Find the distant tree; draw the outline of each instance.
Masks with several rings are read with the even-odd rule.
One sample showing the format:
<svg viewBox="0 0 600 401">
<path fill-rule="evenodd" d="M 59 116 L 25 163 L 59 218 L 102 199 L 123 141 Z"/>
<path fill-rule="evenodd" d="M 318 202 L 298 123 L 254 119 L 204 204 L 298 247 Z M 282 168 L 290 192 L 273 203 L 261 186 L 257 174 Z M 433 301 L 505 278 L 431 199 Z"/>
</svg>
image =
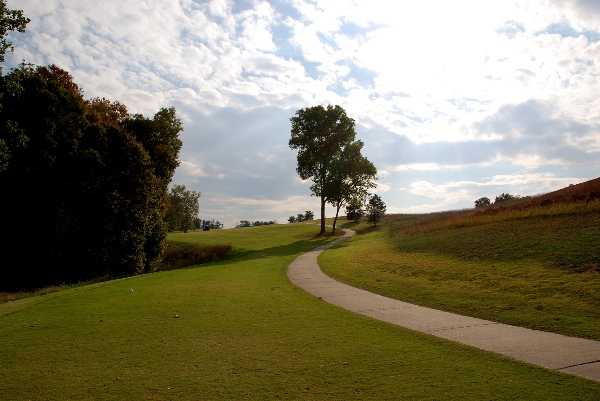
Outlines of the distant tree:
<svg viewBox="0 0 600 401">
<path fill-rule="evenodd" d="M 254 222 L 253 221 L 253 226 L 258 226 L 271 225 L 276 223 L 273 221 L 262 221 L 258 220 Z"/>
<path fill-rule="evenodd" d="M 321 223 L 320 234 L 325 233 L 325 206 L 328 200 L 326 196 L 325 189 L 330 179 L 334 162 L 347 144 L 353 142 L 356 137 L 354 120 L 348 117 L 342 106 L 319 106 L 299 109 L 291 119 L 291 138 L 289 142 L 290 148 L 298 151 L 297 158 L 297 172 L 302 179 L 312 179 L 311 191 L 314 196 L 320 197 L 321 203 Z"/>
<path fill-rule="evenodd" d="M 358 198 L 366 198 L 368 190 L 376 186 L 375 181 L 377 170 L 373 164 L 365 157 L 362 154 L 363 143 L 360 141 L 355 141 L 346 145 L 341 153 L 337 156 L 332 165 L 330 177 L 325 187 L 325 191 L 328 201 L 336 210 L 332 231 L 335 233 L 336 226 L 340 208 L 353 199 Z"/>
<path fill-rule="evenodd" d="M 202 220 L 201 221 L 201 227 L 203 231 L 208 231 L 214 229 L 220 229 L 223 227 L 223 223 L 217 220 L 213 219 L 207 220 L 209 219 L 204 219 Z"/>
<path fill-rule="evenodd" d="M 485 197 L 482 197 L 474 201 L 475 205 L 475 208 L 481 209 L 482 208 L 486 208 L 490 206 L 491 206 L 491 202 L 489 198 Z"/>
<path fill-rule="evenodd" d="M 348 203 L 346 207 L 346 215 L 347 219 L 356 222 L 361 220 L 364 215 L 364 211 L 363 206 L 364 206 L 364 202 L 363 198 L 356 197 L 352 199 Z"/>
<path fill-rule="evenodd" d="M 503 193 L 495 197 L 494 205 L 495 204 L 497 204 L 512 200 L 517 198 L 517 197 L 508 193 Z"/>
<path fill-rule="evenodd" d="M 288 222 L 291 223 L 296 223 L 296 218 L 295 216 L 291 216 L 288 218 Z"/>
<path fill-rule="evenodd" d="M 378 221 L 385 215 L 386 207 L 385 203 L 383 201 L 377 194 L 373 194 L 368 201 L 366 209 L 369 222 L 373 223 L 375 227 Z"/>
<path fill-rule="evenodd" d="M 165 219 L 168 225 L 169 230 L 172 231 L 180 230 L 186 232 L 194 227 L 194 221 L 198 219 L 200 193 L 195 191 L 186 189 L 185 185 L 174 185 L 171 189 L 168 195 L 167 202 L 167 209 L 165 215 Z"/>
<path fill-rule="evenodd" d="M 251 227 L 252 225 L 253 224 L 249 221 L 247 220 L 241 220 L 239 224 L 238 223 L 238 227 L 243 227 L 241 228 L 247 227 Z"/>
<path fill-rule="evenodd" d="M 0 0 L 0 63 L 4 63 L 6 53 L 13 50 L 13 45 L 6 37 L 9 32 L 13 31 L 20 32 L 24 32 L 27 24 L 30 22 L 30 18 L 25 17 L 22 10 L 14 10 L 8 8 L 5 0 Z"/>
<path fill-rule="evenodd" d="M 131 274 L 152 269 L 165 247 L 166 233 L 163 216 L 168 186 L 178 162 L 182 125 L 173 109 L 161 109 L 151 117 L 129 114 L 124 105 L 104 99 L 85 99 L 81 90 L 67 72 L 55 66 L 41 67 L 23 65 L 0 77 L 0 139 L 4 148 L 0 172 L 0 186 L 11 190 L 0 197 L 0 210 L 5 211 L 2 222 L 4 230 L 11 235 L 3 240 L 0 288 L 25 288 L 90 279 L 96 276 Z M 31 252 L 30 244 L 21 241 L 33 229 L 47 240 L 36 244 L 36 252 Z"/>
<path fill-rule="evenodd" d="M 304 221 L 304 214 L 300 213 L 298 213 L 296 217 L 296 222 L 300 223 Z"/>
<path fill-rule="evenodd" d="M 304 219 L 306 221 L 312 221 L 314 218 L 314 213 L 312 211 L 308 210 L 306 212 L 305 210 Z"/>
</svg>

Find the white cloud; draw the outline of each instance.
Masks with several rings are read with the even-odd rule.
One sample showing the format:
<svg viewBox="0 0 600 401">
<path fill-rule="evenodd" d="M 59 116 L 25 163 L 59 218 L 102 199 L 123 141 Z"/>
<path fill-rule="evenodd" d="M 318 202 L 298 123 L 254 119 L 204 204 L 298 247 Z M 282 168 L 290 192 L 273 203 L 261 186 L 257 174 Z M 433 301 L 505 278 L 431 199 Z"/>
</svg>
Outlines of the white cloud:
<svg viewBox="0 0 600 401">
<path fill-rule="evenodd" d="M 176 177 L 204 192 L 222 195 L 224 209 L 206 202 L 207 210 L 244 218 L 284 214 L 306 207 L 315 200 L 308 197 L 307 185 L 294 178 L 294 158 L 287 146 L 290 113 L 297 108 L 322 103 L 342 104 L 362 129 L 380 132 L 365 144 L 384 179 L 376 191 L 385 193 L 390 209 L 430 210 L 471 205 L 472 197 L 484 190 L 539 191 L 597 173 L 593 159 L 600 150 L 600 79 L 600 26 L 596 2 L 589 0 L 533 0 L 478 2 L 468 0 L 404 2 L 353 0 L 294 1 L 281 8 L 278 2 L 176 1 L 10 0 L 8 6 L 22 8 L 32 20 L 25 35 L 14 35 L 18 49 L 11 58 L 13 64 L 23 59 L 40 64 L 55 63 L 68 69 L 89 96 L 104 96 L 125 102 L 132 112 L 150 113 L 165 105 L 175 104 L 186 125 L 182 164 Z M 410 195 L 432 200 L 425 205 L 419 200 L 404 200 L 398 188 L 408 186 Z M 405 140 L 384 144 L 384 131 L 401 135 Z M 481 121 L 493 122 L 488 130 L 482 130 Z M 493 178 L 482 179 L 482 168 Z M 441 183 L 430 183 L 435 174 Z M 554 24 L 564 30 L 548 30 Z M 284 13 L 292 5 L 296 12 Z M 501 170 L 507 164 L 514 170 Z"/>
</svg>

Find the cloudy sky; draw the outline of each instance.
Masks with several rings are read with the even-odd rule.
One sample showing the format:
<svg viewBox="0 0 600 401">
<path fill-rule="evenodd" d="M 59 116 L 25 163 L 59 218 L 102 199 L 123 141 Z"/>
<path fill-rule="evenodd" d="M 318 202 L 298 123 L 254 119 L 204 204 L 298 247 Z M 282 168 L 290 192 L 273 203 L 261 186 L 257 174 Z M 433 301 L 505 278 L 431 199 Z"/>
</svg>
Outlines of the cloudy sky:
<svg viewBox="0 0 600 401">
<path fill-rule="evenodd" d="M 502 192 L 534 195 L 600 175 L 600 0 L 468 1 L 289 0 L 263 1 L 136 0 L 8 0 L 9 7 L 22 8 L 31 19 L 27 34 L 12 35 L 17 47 L 7 64 L 14 65 L 23 60 L 38 64 L 54 63 L 70 71 L 88 96 L 102 96 L 123 101 L 131 111 L 152 115 L 161 106 L 174 105 L 185 124 L 181 164 L 174 180 L 202 192 L 201 215 L 225 220 L 230 225 L 242 218 L 286 220 L 286 216 L 308 209 L 318 210 L 318 202 L 309 196 L 309 185 L 296 178 L 294 152 L 288 148 L 289 119 L 298 108 L 322 104 L 340 104 L 354 118 L 368 158 L 379 168 L 378 189 L 391 212 L 422 212 L 467 207 L 479 196 L 494 196 Z"/>
</svg>

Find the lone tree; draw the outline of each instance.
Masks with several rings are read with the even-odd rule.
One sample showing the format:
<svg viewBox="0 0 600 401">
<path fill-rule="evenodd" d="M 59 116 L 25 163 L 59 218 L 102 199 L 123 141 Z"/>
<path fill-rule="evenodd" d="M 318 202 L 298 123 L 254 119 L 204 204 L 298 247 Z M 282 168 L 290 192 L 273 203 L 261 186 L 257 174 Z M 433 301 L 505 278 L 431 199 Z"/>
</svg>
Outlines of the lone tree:
<svg viewBox="0 0 600 401">
<path fill-rule="evenodd" d="M 491 202 L 489 198 L 485 197 L 482 197 L 474 201 L 475 207 L 476 208 L 480 209 L 482 208 L 486 208 L 490 206 L 491 204 Z"/>
<path fill-rule="evenodd" d="M 364 204 L 364 198 L 355 197 L 349 201 L 346 207 L 346 215 L 347 219 L 357 223 L 364 216 L 364 212 L 363 208 Z"/>
<path fill-rule="evenodd" d="M 342 152 L 345 146 L 353 142 L 356 136 L 354 119 L 348 117 L 344 109 L 337 105 L 324 107 L 320 105 L 298 110 L 291 119 L 291 137 L 289 143 L 290 148 L 298 151 L 297 158 L 297 172 L 302 179 L 312 179 L 311 191 L 313 196 L 321 197 L 321 223 L 320 234 L 325 233 L 325 207 L 327 200 L 326 187 L 331 178 L 334 164 Z"/>
<path fill-rule="evenodd" d="M 335 233 L 336 225 L 340 208 L 355 198 L 363 199 L 367 196 L 368 190 L 376 186 L 375 181 L 377 170 L 373 164 L 361 154 L 363 143 L 359 140 L 346 145 L 343 150 L 333 163 L 330 179 L 326 185 L 326 196 L 329 203 L 336 208 L 336 212 L 333 224 L 333 233 Z"/>
<path fill-rule="evenodd" d="M 367 213 L 369 222 L 371 222 L 376 226 L 378 221 L 385 215 L 386 207 L 385 203 L 383 201 L 377 194 L 373 194 L 370 198 L 367 204 Z"/>
</svg>

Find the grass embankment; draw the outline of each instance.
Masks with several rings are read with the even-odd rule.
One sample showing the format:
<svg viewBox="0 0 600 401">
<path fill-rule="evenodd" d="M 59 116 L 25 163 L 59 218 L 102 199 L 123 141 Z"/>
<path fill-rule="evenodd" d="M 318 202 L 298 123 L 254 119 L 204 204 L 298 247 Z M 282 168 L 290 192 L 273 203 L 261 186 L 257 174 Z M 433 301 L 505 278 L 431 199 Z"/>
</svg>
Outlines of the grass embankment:
<svg viewBox="0 0 600 401">
<path fill-rule="evenodd" d="M 329 305 L 292 286 L 286 278 L 287 266 L 298 254 L 328 240 L 314 238 L 315 226 L 288 225 L 177 235 L 177 239 L 208 244 L 231 243 L 238 250 L 237 257 L 196 268 L 167 271 L 71 289 L 0 305 L 0 400 L 262 400 L 273 399 L 316 400 L 399 400 L 403 399 L 470 400 L 595 400 L 600 392 L 599 384 L 529 366 L 362 317 Z"/>
<path fill-rule="evenodd" d="M 539 329 L 600 340 L 600 209 L 597 202 L 588 204 L 560 205 L 524 210 L 509 210 L 504 213 L 475 215 L 467 213 L 390 216 L 381 230 L 356 236 L 351 242 L 340 248 L 328 251 L 321 256 L 320 263 L 326 273 L 350 284 L 405 301 L 472 316 Z"/>
</svg>

